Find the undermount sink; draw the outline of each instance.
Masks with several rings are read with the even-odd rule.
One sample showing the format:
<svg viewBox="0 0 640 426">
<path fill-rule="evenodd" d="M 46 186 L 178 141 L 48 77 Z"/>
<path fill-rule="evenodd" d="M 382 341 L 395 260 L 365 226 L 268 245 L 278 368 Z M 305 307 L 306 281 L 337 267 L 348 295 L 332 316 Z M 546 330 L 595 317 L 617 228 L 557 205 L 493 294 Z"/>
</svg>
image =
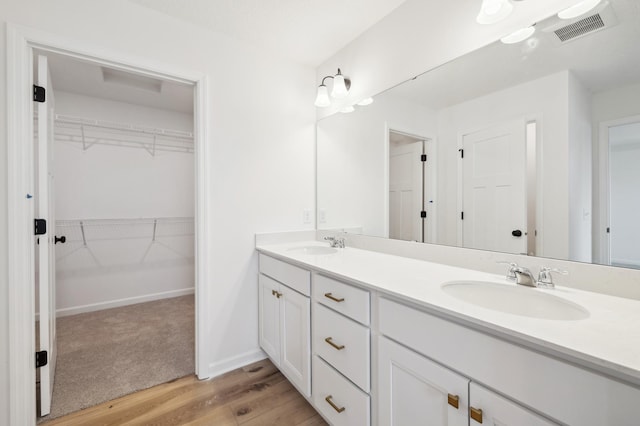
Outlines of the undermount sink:
<svg viewBox="0 0 640 426">
<path fill-rule="evenodd" d="M 329 247 L 323 246 L 303 246 L 299 247 L 289 248 L 288 251 L 309 255 L 326 255 L 336 253 L 337 249 Z"/>
<path fill-rule="evenodd" d="M 543 319 L 558 320 L 581 320 L 589 317 L 589 312 L 579 305 L 548 293 L 532 288 L 480 281 L 455 281 L 442 284 L 443 291 L 452 296 L 465 302 L 486 308 L 510 314 Z"/>
</svg>

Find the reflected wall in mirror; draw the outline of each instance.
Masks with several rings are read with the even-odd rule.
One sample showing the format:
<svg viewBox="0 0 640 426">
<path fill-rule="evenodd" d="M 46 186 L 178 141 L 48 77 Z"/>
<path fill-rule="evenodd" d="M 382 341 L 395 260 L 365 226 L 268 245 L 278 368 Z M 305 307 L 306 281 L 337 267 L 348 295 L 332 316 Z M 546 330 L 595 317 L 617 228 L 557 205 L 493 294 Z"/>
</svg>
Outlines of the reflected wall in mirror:
<svg viewBox="0 0 640 426">
<path fill-rule="evenodd" d="M 430 71 L 374 97 L 374 102 L 349 114 L 338 113 L 317 122 L 318 229 L 354 229 L 366 235 L 629 267 L 640 268 L 640 221 L 636 220 L 640 201 L 640 13 L 639 3 L 629 0 L 609 0 L 583 16 L 567 21 L 554 16 L 536 24 L 534 35 L 516 45 L 497 42 Z"/>
</svg>

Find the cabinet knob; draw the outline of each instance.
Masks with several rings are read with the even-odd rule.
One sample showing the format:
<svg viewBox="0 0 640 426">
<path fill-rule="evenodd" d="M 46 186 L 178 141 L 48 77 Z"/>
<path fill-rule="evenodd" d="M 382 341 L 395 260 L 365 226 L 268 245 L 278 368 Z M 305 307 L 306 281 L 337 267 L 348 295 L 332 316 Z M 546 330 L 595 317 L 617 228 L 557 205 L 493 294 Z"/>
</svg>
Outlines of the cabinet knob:
<svg viewBox="0 0 640 426">
<path fill-rule="evenodd" d="M 277 291 L 276 290 L 276 294 L 275 294 L 277 298 L 279 298 L 283 296 L 283 294 Z"/>
<path fill-rule="evenodd" d="M 470 417 L 474 420 L 479 423 L 483 423 L 483 416 L 482 409 L 477 409 L 473 407 L 470 407 Z"/>
<path fill-rule="evenodd" d="M 457 395 L 448 394 L 448 404 L 452 406 L 457 409 L 459 408 L 459 396 Z"/>
<path fill-rule="evenodd" d="M 336 412 L 341 413 L 344 411 L 345 411 L 345 407 L 338 407 L 332 400 L 332 395 L 328 395 L 325 399 L 325 400 Z"/>
<path fill-rule="evenodd" d="M 337 298 L 332 295 L 332 293 L 325 293 L 324 296 L 329 299 L 339 303 L 340 302 L 342 302 L 346 299 L 342 298 Z"/>
<path fill-rule="evenodd" d="M 338 350 L 341 350 L 345 348 L 345 346 L 343 345 L 338 345 L 332 341 L 332 337 L 327 337 L 326 339 L 325 337 L 325 342 L 326 342 L 333 347 Z"/>
</svg>

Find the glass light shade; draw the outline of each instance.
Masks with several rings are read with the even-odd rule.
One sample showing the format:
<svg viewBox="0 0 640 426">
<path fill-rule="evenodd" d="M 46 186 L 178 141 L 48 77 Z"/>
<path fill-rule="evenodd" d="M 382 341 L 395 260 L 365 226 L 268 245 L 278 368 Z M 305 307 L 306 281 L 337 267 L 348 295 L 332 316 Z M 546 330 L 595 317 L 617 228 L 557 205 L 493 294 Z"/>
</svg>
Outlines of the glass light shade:
<svg viewBox="0 0 640 426">
<path fill-rule="evenodd" d="M 333 79 L 333 88 L 331 94 L 332 97 L 336 99 L 341 99 L 345 98 L 348 94 L 348 90 L 346 86 L 344 76 L 340 74 L 336 74 Z"/>
<path fill-rule="evenodd" d="M 329 98 L 328 88 L 324 85 L 320 85 L 317 90 L 317 96 L 315 102 L 315 106 L 320 107 L 326 107 L 330 106 L 331 102 Z"/>
<path fill-rule="evenodd" d="M 529 38 L 529 37 L 535 33 L 535 29 L 534 25 L 529 27 L 523 28 L 512 33 L 500 39 L 502 43 L 507 44 L 513 44 L 518 43 Z"/>
<path fill-rule="evenodd" d="M 513 4 L 508 0 L 483 0 L 480 12 L 476 19 L 477 22 L 484 25 L 496 23 L 508 17 L 513 10 Z"/>
<path fill-rule="evenodd" d="M 374 100 L 372 99 L 374 98 L 368 97 L 370 98 L 366 98 L 357 103 L 357 105 L 362 106 L 366 106 L 372 104 Z"/>
<path fill-rule="evenodd" d="M 350 113 L 354 111 L 355 110 L 354 106 L 346 106 L 339 111 L 342 113 Z"/>
<path fill-rule="evenodd" d="M 583 0 L 575 5 L 564 10 L 559 12 L 557 16 L 561 19 L 572 19 L 576 17 L 580 16 L 588 12 L 597 6 L 602 0 Z"/>
</svg>

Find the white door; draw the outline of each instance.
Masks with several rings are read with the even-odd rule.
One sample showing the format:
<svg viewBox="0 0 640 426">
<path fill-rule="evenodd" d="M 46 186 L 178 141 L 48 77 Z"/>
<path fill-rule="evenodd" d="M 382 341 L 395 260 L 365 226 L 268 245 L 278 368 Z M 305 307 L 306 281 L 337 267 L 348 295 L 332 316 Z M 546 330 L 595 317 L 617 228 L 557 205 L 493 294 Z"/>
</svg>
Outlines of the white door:
<svg viewBox="0 0 640 426">
<path fill-rule="evenodd" d="M 259 341 L 260 345 L 276 366 L 280 366 L 280 304 L 278 296 L 280 285 L 275 281 L 261 274 L 259 276 Z"/>
<path fill-rule="evenodd" d="M 462 179 L 463 183 L 462 228 L 462 243 L 464 247 L 512 253 L 527 253 L 526 222 L 526 189 L 525 185 L 526 167 L 526 134 L 524 120 L 516 120 L 463 136 Z"/>
<path fill-rule="evenodd" d="M 36 275 L 38 280 L 39 308 L 39 351 L 47 351 L 48 363 L 40 368 L 40 415 L 44 416 L 50 412 L 56 360 L 55 250 L 55 233 L 53 157 L 53 141 L 54 105 L 53 90 L 48 70 L 47 57 L 40 54 L 37 58 L 37 85 L 46 88 L 46 102 L 37 104 L 38 121 L 37 142 L 37 181 L 36 204 L 36 217 L 46 220 L 47 227 L 46 234 L 38 236 Z"/>
<path fill-rule="evenodd" d="M 280 287 L 282 296 L 280 304 L 281 338 L 281 362 L 280 367 L 289 380 L 308 398 L 311 394 L 310 365 L 311 361 L 310 350 L 310 299 L 283 285 Z"/>
<path fill-rule="evenodd" d="M 470 420 L 469 425 L 473 426 L 481 424 L 486 425 L 509 426 L 550 426 L 556 424 L 528 410 L 523 407 L 492 392 L 477 384 L 472 382 L 470 385 Z"/>
<path fill-rule="evenodd" d="M 396 239 L 423 242 L 423 220 L 420 214 L 423 209 L 423 168 L 424 163 L 421 159 L 423 152 L 423 141 L 408 144 L 390 145 L 389 171 L 389 238 Z"/>
<path fill-rule="evenodd" d="M 379 400 L 378 405 L 379 425 L 402 426 L 419 424 L 437 426 L 468 426 L 468 388 L 469 380 L 390 340 L 381 337 L 379 343 L 378 371 L 379 375 Z"/>
</svg>

